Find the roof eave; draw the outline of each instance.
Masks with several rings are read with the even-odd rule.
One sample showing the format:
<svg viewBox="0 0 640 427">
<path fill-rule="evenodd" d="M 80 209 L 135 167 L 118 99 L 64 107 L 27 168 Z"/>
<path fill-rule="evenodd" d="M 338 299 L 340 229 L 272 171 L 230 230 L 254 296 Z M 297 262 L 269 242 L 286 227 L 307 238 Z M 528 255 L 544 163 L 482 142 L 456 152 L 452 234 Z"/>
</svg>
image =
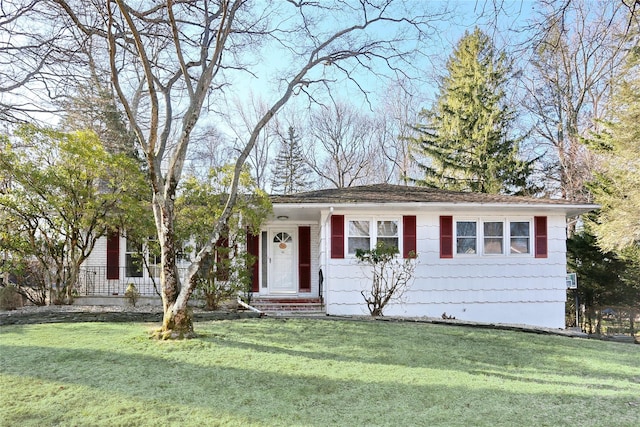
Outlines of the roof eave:
<svg viewBox="0 0 640 427">
<path fill-rule="evenodd" d="M 595 204 L 570 204 L 538 203 L 503 203 L 493 202 L 489 203 L 475 202 L 391 202 L 384 203 L 375 202 L 337 202 L 299 203 L 294 202 L 290 203 L 273 203 L 273 208 L 282 208 L 311 209 L 309 208 L 324 209 L 336 208 L 345 209 L 368 209 L 390 207 L 398 209 L 416 210 L 429 209 L 438 209 L 455 211 L 481 208 L 489 210 L 494 209 L 532 210 L 543 211 L 547 210 L 564 212 L 567 216 L 574 216 L 586 213 L 600 208 L 600 206 Z"/>
</svg>

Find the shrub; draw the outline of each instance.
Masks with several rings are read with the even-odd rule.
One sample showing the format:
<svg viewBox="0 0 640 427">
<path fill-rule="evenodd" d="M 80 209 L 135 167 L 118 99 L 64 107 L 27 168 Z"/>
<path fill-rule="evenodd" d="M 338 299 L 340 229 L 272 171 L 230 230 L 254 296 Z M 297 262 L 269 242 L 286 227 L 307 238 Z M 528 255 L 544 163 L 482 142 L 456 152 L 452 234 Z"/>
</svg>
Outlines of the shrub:
<svg viewBox="0 0 640 427">
<path fill-rule="evenodd" d="M 136 304 L 140 296 L 139 292 L 133 283 L 130 283 L 127 288 L 124 295 L 127 300 L 131 306 L 135 307 Z"/>
<path fill-rule="evenodd" d="M 410 281 L 412 280 L 415 269 L 415 262 L 417 255 L 413 251 L 407 259 L 398 259 L 398 249 L 394 246 L 385 245 L 384 243 L 379 243 L 374 250 L 356 250 L 356 257 L 360 263 L 371 267 L 371 288 L 360 291 L 364 298 L 371 316 L 383 316 L 383 310 L 390 301 L 400 300 L 403 295 L 409 287 Z"/>
</svg>

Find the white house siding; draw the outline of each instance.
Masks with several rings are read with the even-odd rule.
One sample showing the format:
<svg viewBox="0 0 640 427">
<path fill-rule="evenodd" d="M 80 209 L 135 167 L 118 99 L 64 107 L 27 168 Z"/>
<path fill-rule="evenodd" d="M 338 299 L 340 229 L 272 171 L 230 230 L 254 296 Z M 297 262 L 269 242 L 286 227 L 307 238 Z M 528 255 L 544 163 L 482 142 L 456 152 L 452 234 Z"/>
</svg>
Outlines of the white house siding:
<svg viewBox="0 0 640 427">
<path fill-rule="evenodd" d="M 277 226 L 288 225 L 293 227 L 304 226 L 310 226 L 311 242 L 311 292 L 299 292 L 297 295 L 302 298 L 315 298 L 319 296 L 320 288 L 319 281 L 320 259 L 320 227 L 317 223 L 302 223 L 290 224 L 279 222 Z M 129 282 L 135 282 L 138 287 L 144 287 L 144 291 L 153 295 L 153 286 L 149 279 L 137 278 L 121 278 L 121 280 L 107 280 L 104 277 L 100 279 L 102 284 L 100 288 L 110 295 L 114 292 L 118 292 L 122 294 Z M 106 273 L 107 257 L 107 238 L 100 238 L 96 243 L 94 250 L 83 264 L 83 268 L 90 269 L 98 268 L 104 274 Z M 120 239 L 120 273 L 124 272 L 125 260 L 126 238 L 121 236 Z M 80 287 L 82 292 L 94 292 L 94 289 L 86 289 L 91 287 L 91 283 L 96 281 L 89 281 L 80 279 Z M 260 295 L 269 295 L 268 291 L 261 288 Z M 261 260 L 265 254 L 260 253 Z M 260 241 L 260 249 L 263 247 Z M 265 274 L 261 270 L 260 275 Z M 261 283 L 262 276 L 259 283 Z"/>
<path fill-rule="evenodd" d="M 106 266 L 107 262 L 107 239 L 103 237 L 97 240 L 93 250 L 87 259 L 84 261 L 83 266 Z"/>
<path fill-rule="evenodd" d="M 537 212 L 523 217 L 522 212 L 488 212 L 457 212 L 405 213 L 417 216 L 417 239 L 418 265 L 415 272 L 415 279 L 402 301 L 388 306 L 384 315 L 393 316 L 428 317 L 453 316 L 457 319 L 482 322 L 522 324 L 556 328 L 563 328 L 566 296 L 566 278 L 565 215 L 546 212 Z M 533 254 L 515 256 L 503 255 L 456 255 L 451 259 L 440 259 L 439 215 L 453 215 L 454 220 L 476 218 L 491 220 L 502 218 L 509 220 L 525 219 L 532 222 L 534 215 L 547 216 L 548 258 L 535 258 Z M 366 288 L 369 284 L 364 267 L 358 265 L 354 258 L 348 256 L 344 259 L 332 259 L 327 255 L 328 267 L 325 273 L 325 285 L 327 289 L 326 308 L 328 315 L 365 315 L 369 313 L 360 291 Z M 533 234 L 530 247 L 533 253 Z"/>
<path fill-rule="evenodd" d="M 125 280 L 106 280 L 107 253 L 107 237 L 102 237 L 97 240 L 93 250 L 89 256 L 83 263 L 78 285 L 80 295 L 92 295 L 96 294 L 107 295 L 112 295 L 114 294 L 123 295 L 128 284 Z M 121 235 L 120 240 L 120 266 L 124 266 L 124 249 L 127 245 L 125 240 Z"/>
</svg>

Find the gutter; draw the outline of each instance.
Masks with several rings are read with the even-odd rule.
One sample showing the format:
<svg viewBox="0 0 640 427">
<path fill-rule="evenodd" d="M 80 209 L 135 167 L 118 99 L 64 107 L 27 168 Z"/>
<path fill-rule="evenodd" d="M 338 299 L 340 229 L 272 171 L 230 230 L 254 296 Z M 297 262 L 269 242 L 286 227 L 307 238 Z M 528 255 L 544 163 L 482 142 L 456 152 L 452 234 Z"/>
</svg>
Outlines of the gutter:
<svg viewBox="0 0 640 427">
<path fill-rule="evenodd" d="M 571 216 L 599 209 L 601 206 L 596 204 L 552 203 L 546 203 L 543 201 L 534 203 L 509 203 L 491 202 L 487 203 L 479 202 L 462 202 L 458 203 L 444 202 L 366 202 L 362 203 L 356 202 L 339 203 L 341 209 L 357 209 L 388 208 L 426 211 L 430 210 L 435 211 L 441 211 L 445 209 L 449 211 L 475 209 L 481 208 L 494 210 L 497 209 L 511 209 L 515 211 L 522 210 L 532 210 L 558 212 L 563 212 L 567 215 Z M 312 208 L 321 209 L 333 209 L 334 203 L 293 203 L 274 203 L 273 206 L 280 206 L 289 209 L 308 209 Z"/>
</svg>

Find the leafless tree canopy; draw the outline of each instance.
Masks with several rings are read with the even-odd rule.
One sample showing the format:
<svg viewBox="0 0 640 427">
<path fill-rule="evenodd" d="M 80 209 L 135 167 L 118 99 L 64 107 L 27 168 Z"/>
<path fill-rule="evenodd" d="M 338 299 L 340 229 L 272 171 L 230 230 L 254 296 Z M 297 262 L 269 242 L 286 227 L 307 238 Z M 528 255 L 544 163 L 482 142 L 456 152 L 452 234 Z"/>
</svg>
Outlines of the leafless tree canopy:
<svg viewBox="0 0 640 427">
<path fill-rule="evenodd" d="M 611 94 L 611 83 L 620 67 L 628 47 L 628 40 L 625 36 L 628 15 L 614 3 L 597 3 L 579 0 L 571 2 L 554 2 L 548 5 L 539 18 L 540 25 L 532 42 L 532 59 L 524 80 L 527 91 L 523 106 L 535 120 L 533 129 L 538 157 L 544 151 L 542 172 L 548 193 L 572 200 L 584 201 L 588 197 L 584 184 L 595 166 L 582 140 L 597 129 L 598 120 L 606 116 L 605 106 Z"/>
<path fill-rule="evenodd" d="M 0 21 L 4 34 L 0 42 L 0 105 L 3 117 L 15 120 L 27 118 L 36 111 L 57 112 L 52 101 L 69 95 L 93 66 L 96 75 L 108 75 L 120 107 L 146 161 L 153 198 L 153 208 L 162 256 L 162 290 L 165 313 L 162 330 L 167 333 L 190 334 L 191 323 L 186 313 L 186 304 L 193 290 L 192 278 L 204 256 L 209 253 L 235 201 L 239 173 L 266 125 L 292 97 L 305 95 L 310 102 L 318 101 L 334 84 L 349 85 L 368 95 L 360 81 L 363 76 L 392 77 L 411 74 L 420 43 L 429 37 L 434 22 L 444 16 L 430 4 L 386 0 L 349 2 L 340 0 L 321 2 L 226 0 L 180 0 L 127 2 L 123 0 L 7 0 L 2 2 Z M 268 86 L 270 90 L 265 106 L 239 138 L 235 177 L 227 207 L 212 230 L 211 243 L 205 246 L 190 269 L 185 283 L 181 286 L 175 265 L 174 199 L 182 174 L 190 141 L 204 114 L 208 122 L 215 124 L 228 117 L 229 97 L 244 92 L 248 85 Z"/>
<path fill-rule="evenodd" d="M 311 116 L 308 160 L 313 171 L 332 186 L 338 188 L 343 188 L 366 183 L 374 169 L 374 123 L 370 117 L 363 114 L 350 105 L 342 103 L 336 103 L 329 107 L 321 109 Z"/>
</svg>

